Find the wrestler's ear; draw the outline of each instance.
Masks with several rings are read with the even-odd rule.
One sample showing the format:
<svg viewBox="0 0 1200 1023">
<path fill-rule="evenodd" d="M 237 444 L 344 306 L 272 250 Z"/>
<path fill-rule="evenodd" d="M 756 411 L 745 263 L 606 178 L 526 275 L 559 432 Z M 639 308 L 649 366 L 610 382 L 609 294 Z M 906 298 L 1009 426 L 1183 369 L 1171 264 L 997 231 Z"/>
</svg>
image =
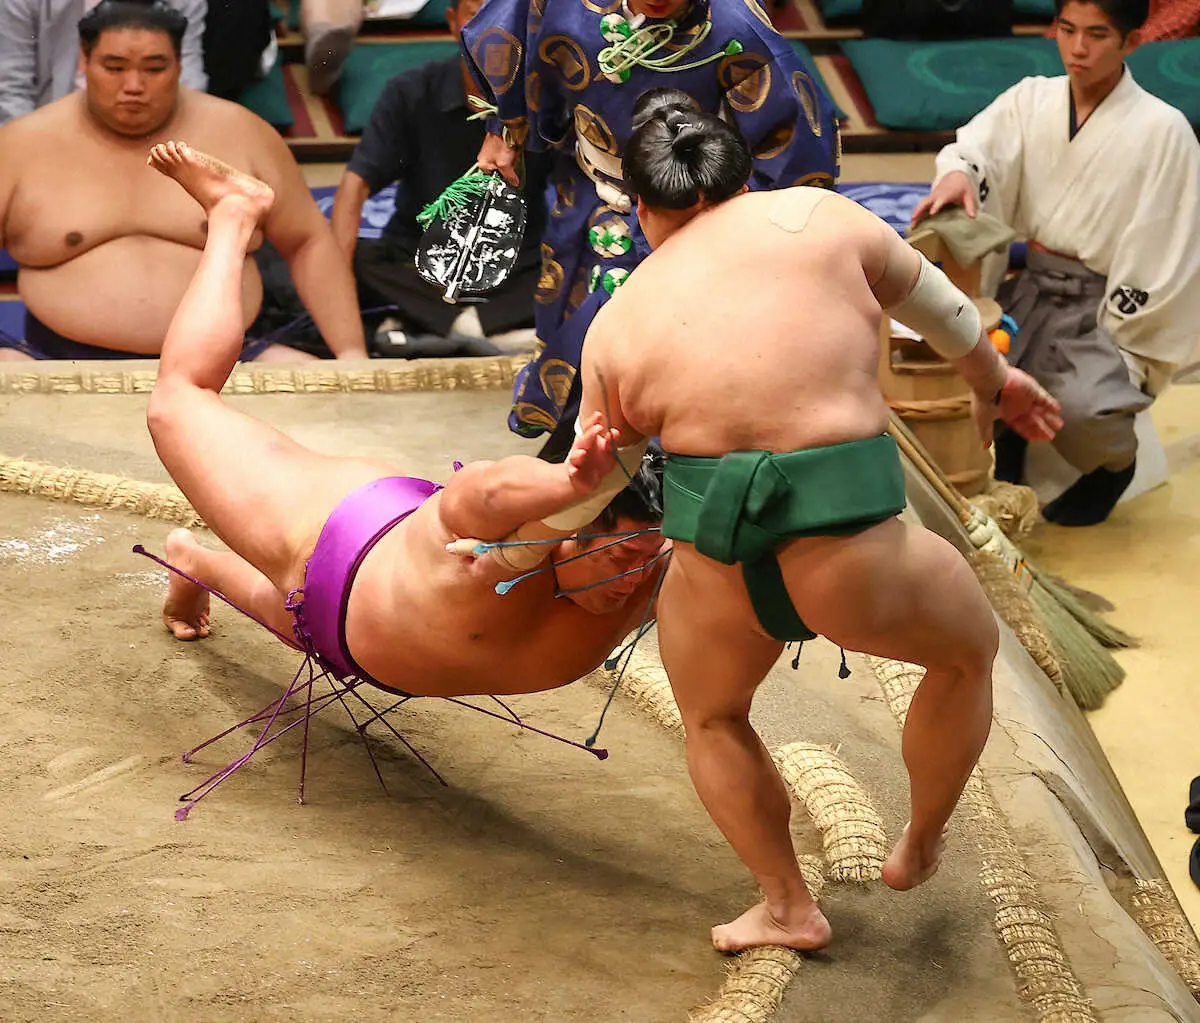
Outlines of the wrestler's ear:
<svg viewBox="0 0 1200 1023">
<path fill-rule="evenodd" d="M 1143 40 L 1142 31 L 1138 28 L 1128 33 L 1125 38 L 1122 45 L 1122 53 L 1126 58 L 1132 54 L 1142 44 Z"/>
</svg>

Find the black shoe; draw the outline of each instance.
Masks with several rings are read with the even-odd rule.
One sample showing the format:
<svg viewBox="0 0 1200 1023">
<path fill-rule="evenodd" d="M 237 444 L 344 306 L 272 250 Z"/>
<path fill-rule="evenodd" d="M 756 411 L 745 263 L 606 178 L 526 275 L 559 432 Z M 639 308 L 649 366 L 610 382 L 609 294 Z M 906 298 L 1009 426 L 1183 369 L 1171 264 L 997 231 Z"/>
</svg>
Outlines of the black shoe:
<svg viewBox="0 0 1200 1023">
<path fill-rule="evenodd" d="M 1083 476 L 1061 495 L 1042 509 L 1042 515 L 1047 520 L 1066 527 L 1080 527 L 1098 524 L 1107 518 L 1133 479 L 1137 459 L 1125 469 L 1115 472 L 1102 467 Z"/>
<path fill-rule="evenodd" d="M 995 463 L 994 475 L 996 480 L 1014 484 L 1020 484 L 1024 474 L 1025 461 L 1029 442 L 1011 429 L 1005 429 L 998 432 L 994 441 Z"/>
<path fill-rule="evenodd" d="M 1189 804 L 1185 811 L 1185 823 L 1192 832 L 1200 833 L 1200 776 L 1191 781 L 1189 793 Z"/>
</svg>

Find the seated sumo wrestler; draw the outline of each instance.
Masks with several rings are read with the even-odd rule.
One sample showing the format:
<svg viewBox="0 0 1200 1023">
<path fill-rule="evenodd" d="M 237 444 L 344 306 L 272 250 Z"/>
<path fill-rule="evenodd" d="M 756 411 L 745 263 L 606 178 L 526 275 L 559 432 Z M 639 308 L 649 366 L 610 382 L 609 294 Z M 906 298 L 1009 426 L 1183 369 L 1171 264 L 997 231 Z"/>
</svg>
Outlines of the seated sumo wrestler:
<svg viewBox="0 0 1200 1023">
<path fill-rule="evenodd" d="M 715 947 L 730 952 L 767 944 L 811 950 L 828 944 L 832 930 L 804 884 L 789 834 L 790 797 L 748 717 L 755 691 L 788 642 L 823 635 L 843 648 L 922 665 L 927 671 L 907 714 L 902 747 L 911 785 L 910 822 L 883 869 L 885 883 L 903 891 L 932 877 L 942 854 L 944 828 L 991 729 L 991 668 L 999 640 L 991 608 L 967 563 L 946 540 L 896 517 L 906 504 L 903 472 L 876 375 L 882 310 L 918 330 L 968 380 L 984 439 L 997 417 L 1032 439 L 1049 439 L 1061 424 L 1056 403 L 1029 375 L 1007 366 L 985 337 L 975 305 L 888 226 L 856 203 L 827 190 L 799 187 L 773 192 L 745 192 L 751 157 L 742 138 L 719 118 L 695 112 L 685 95 L 672 107 L 659 97 L 626 148 L 626 171 L 644 232 L 654 251 L 596 316 L 583 346 L 581 414 L 587 422 L 604 409 L 625 441 L 658 435 L 666 452 L 663 534 L 675 542 L 658 605 L 658 643 L 685 726 L 689 766 L 698 795 L 764 892 L 764 901 L 711 933 Z"/>
<path fill-rule="evenodd" d="M 104 0 L 78 23 L 84 88 L 0 127 L 0 245 L 6 246 L 19 266 L 18 290 L 29 312 L 24 341 L 0 341 L 0 359 L 153 357 L 159 355 L 170 319 L 200 261 L 207 225 L 187 196 L 145 167 L 146 148 L 176 132 L 223 158 L 248 168 L 272 187 L 276 200 L 251 247 L 265 235 L 286 259 L 298 291 L 329 348 L 339 357 L 366 357 L 353 280 L 289 150 L 276 132 L 244 107 L 180 86 L 180 43 L 188 22 L 169 6 Z M 245 258 L 241 271 L 241 333 L 254 321 L 262 299 L 262 283 L 253 260 Z M 242 357 L 305 359 L 292 349 L 259 343 L 248 346 Z"/>
</svg>

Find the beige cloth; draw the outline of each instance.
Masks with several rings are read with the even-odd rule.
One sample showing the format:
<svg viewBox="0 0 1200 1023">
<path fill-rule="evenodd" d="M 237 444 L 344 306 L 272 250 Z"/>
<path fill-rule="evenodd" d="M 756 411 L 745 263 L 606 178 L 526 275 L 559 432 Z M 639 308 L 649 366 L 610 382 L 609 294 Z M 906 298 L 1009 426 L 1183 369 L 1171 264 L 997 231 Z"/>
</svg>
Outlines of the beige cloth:
<svg viewBox="0 0 1200 1023">
<path fill-rule="evenodd" d="M 1016 236 L 1014 231 L 997 218 L 981 211 L 972 219 L 960 206 L 946 207 L 936 215 L 925 218 L 909 231 L 908 240 L 915 243 L 932 235 L 938 236 L 946 245 L 955 261 L 965 267 L 973 264 L 992 252 L 1004 250 Z"/>
</svg>

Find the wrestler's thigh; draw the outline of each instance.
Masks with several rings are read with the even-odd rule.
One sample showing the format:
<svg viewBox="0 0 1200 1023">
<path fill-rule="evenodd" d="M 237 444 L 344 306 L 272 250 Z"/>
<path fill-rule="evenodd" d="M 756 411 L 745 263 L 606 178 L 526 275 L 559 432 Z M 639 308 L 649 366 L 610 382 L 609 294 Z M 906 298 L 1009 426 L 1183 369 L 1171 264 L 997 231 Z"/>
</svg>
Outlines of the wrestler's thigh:
<svg viewBox="0 0 1200 1023">
<path fill-rule="evenodd" d="M 782 652 L 783 644 L 766 636 L 758 625 L 744 588 L 740 567 L 723 565 L 698 555 L 689 545 L 677 544 L 657 605 L 657 627 L 660 653 L 685 725 L 747 715 L 755 690 Z"/>
<path fill-rule="evenodd" d="M 847 649 L 935 668 L 977 667 L 994 656 L 997 632 L 992 610 L 966 559 L 949 542 L 921 526 L 892 519 L 854 537 L 795 542 L 783 551 L 781 559 L 787 585 L 798 612 L 811 629 Z"/>
<path fill-rule="evenodd" d="M 234 551 L 283 589 L 298 584 L 306 560 L 326 519 L 339 502 L 352 491 L 375 479 L 398 474 L 395 468 L 374 460 L 324 456 L 308 449 L 275 428 L 229 406 L 215 393 L 186 385 L 170 386 L 166 393 L 155 393 L 157 413 L 152 414 L 155 444 L 163 464 L 207 525 Z"/>
</svg>

